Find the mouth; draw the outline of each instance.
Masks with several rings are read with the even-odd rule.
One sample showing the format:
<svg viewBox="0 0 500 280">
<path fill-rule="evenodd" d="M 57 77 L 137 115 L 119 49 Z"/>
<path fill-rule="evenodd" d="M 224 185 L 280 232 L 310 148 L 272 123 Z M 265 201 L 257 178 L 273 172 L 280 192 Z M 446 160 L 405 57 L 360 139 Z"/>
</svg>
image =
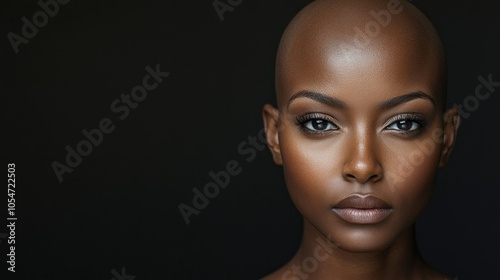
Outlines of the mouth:
<svg viewBox="0 0 500 280">
<path fill-rule="evenodd" d="M 377 224 L 389 217 L 392 212 L 393 208 L 383 200 L 372 195 L 363 196 L 358 194 L 349 196 L 341 201 L 332 208 L 333 212 L 341 219 L 349 223 L 356 224 Z"/>
</svg>

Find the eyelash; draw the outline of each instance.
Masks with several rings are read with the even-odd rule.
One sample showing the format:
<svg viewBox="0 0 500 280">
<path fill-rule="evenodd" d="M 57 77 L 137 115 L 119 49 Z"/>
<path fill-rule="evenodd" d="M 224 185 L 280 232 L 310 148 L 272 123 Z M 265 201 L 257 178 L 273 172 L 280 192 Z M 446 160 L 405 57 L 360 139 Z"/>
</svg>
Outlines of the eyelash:
<svg viewBox="0 0 500 280">
<path fill-rule="evenodd" d="M 339 129 L 337 125 L 334 123 L 332 118 L 324 115 L 323 114 L 313 113 L 310 113 L 296 117 L 296 123 L 303 132 L 307 134 L 324 134 Z M 312 130 L 306 127 L 308 123 L 309 123 L 314 120 L 321 120 L 334 127 L 334 129 L 324 130 L 323 131 L 319 130 Z"/>
<path fill-rule="evenodd" d="M 406 131 L 407 130 L 403 130 L 389 129 L 388 130 L 396 131 L 397 133 L 406 135 L 411 136 L 416 135 L 424 131 L 427 125 L 428 125 L 428 121 L 418 113 L 405 113 L 396 116 L 390 119 L 389 124 L 385 126 L 385 130 L 391 126 L 396 124 L 401 121 L 408 121 L 414 124 L 416 124 L 419 126 L 415 129 Z"/>
<path fill-rule="evenodd" d="M 424 117 L 417 113 L 403 113 L 395 116 L 388 121 L 389 125 L 385 125 L 384 129 L 390 130 L 402 135 L 413 136 L 419 134 L 424 131 L 424 130 L 428 124 Z M 339 128 L 333 121 L 331 117 L 321 114 L 317 113 L 310 113 L 296 117 L 295 123 L 304 133 L 313 135 L 329 133 L 329 132 L 338 130 Z M 334 127 L 334 129 L 322 130 L 312 130 L 306 127 L 308 123 L 314 120 L 321 120 Z M 411 129 L 415 123 L 418 127 L 415 129 L 409 130 L 387 129 L 401 121 L 407 121 L 411 122 Z"/>
</svg>

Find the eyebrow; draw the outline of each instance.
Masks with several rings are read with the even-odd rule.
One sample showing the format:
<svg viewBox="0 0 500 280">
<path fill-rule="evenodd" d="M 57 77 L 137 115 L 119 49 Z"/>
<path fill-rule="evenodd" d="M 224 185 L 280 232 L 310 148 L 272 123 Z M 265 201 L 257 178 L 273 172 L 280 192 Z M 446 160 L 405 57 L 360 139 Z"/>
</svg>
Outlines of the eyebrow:
<svg viewBox="0 0 500 280">
<path fill-rule="evenodd" d="M 334 97 L 329 96 L 321 93 L 304 90 L 303 90 L 291 96 L 291 97 L 288 102 L 288 107 L 295 99 L 300 98 L 308 98 L 324 104 L 329 106 L 334 107 L 341 109 L 343 109 L 347 108 L 347 104 L 344 102 Z"/>
<path fill-rule="evenodd" d="M 419 99 L 425 99 L 429 101 L 433 104 L 434 108 L 436 105 L 435 101 L 433 97 L 425 93 L 420 91 L 415 91 L 417 92 L 413 92 L 399 96 L 393 98 L 388 100 L 381 103 L 378 107 L 379 110 L 385 110 L 393 108 L 398 106 L 399 105 L 406 103 L 412 100 Z"/>
<path fill-rule="evenodd" d="M 347 109 L 347 104 L 339 99 L 329 96 L 325 94 L 306 90 L 298 92 L 291 96 L 288 102 L 288 107 L 295 99 L 302 98 L 308 98 L 326 105 L 340 109 Z M 436 107 L 435 101 L 433 97 L 421 91 L 417 91 L 398 96 L 383 102 L 378 106 L 378 110 L 387 110 L 416 99 L 425 99 L 429 101 Z"/>
</svg>

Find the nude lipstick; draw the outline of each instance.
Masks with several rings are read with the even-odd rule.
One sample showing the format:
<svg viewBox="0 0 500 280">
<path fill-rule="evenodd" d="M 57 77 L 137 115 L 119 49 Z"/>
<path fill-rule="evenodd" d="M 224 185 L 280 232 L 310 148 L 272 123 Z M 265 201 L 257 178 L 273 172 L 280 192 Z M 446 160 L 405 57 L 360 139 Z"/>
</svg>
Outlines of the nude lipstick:
<svg viewBox="0 0 500 280">
<path fill-rule="evenodd" d="M 357 195 L 350 195 L 341 201 L 332 208 L 333 212 L 340 218 L 348 223 L 357 224 L 374 224 L 379 223 L 386 219 L 392 212 L 392 208 L 383 200 L 372 195 L 366 195 L 366 196 L 355 194 Z"/>
</svg>

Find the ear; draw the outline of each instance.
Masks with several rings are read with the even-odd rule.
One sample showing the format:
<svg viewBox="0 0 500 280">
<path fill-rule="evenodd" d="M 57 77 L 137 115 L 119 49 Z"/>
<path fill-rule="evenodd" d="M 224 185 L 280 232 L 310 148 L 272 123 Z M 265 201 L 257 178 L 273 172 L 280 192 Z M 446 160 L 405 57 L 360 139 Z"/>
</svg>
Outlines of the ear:
<svg viewBox="0 0 500 280">
<path fill-rule="evenodd" d="M 443 116 L 444 120 L 444 131 L 441 156 L 439 165 L 442 166 L 446 165 L 447 162 L 456 141 L 457 132 L 460 125 L 460 116 L 457 109 L 455 107 L 448 110 Z"/>
<path fill-rule="evenodd" d="M 272 154 L 274 162 L 278 165 L 282 165 L 282 159 L 279 141 L 278 132 L 280 123 L 279 122 L 279 111 L 274 107 L 266 103 L 263 108 L 262 112 L 267 143 L 268 147 Z"/>
</svg>

